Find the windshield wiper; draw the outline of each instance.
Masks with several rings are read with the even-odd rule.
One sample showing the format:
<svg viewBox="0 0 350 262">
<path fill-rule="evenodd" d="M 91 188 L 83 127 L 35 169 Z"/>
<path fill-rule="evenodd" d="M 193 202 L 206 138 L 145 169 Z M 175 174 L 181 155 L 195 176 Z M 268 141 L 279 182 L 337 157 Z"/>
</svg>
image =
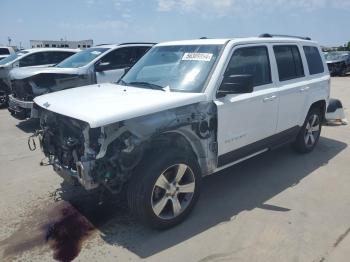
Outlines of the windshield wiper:
<svg viewBox="0 0 350 262">
<path fill-rule="evenodd" d="M 165 91 L 163 86 L 158 85 L 146 82 L 139 81 L 138 83 L 138 81 L 127 83 L 123 81 L 126 85 L 134 85 L 138 87 L 150 87 L 152 89 Z"/>
<path fill-rule="evenodd" d="M 116 84 L 120 84 L 126 86 L 128 85 L 124 80 L 120 79 L 120 80 L 116 82 Z"/>
</svg>

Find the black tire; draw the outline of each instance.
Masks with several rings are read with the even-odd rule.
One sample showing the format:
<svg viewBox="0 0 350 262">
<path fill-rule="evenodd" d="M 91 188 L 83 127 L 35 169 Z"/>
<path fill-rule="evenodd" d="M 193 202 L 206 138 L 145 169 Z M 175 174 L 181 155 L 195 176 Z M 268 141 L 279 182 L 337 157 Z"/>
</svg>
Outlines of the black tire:
<svg viewBox="0 0 350 262">
<path fill-rule="evenodd" d="M 293 144 L 293 147 L 297 152 L 302 153 L 308 153 L 312 151 L 318 143 L 321 132 L 323 119 L 322 112 L 321 108 L 314 107 L 313 106 L 308 113 L 304 123 L 298 134 L 296 139 Z M 318 131 L 313 131 L 309 129 L 311 123 L 316 115 L 317 119 L 313 130 L 316 130 L 316 126 L 318 127 Z M 310 135 L 312 135 L 312 140 Z"/>
<path fill-rule="evenodd" d="M 169 148 L 151 152 L 137 167 L 128 183 L 127 194 L 128 205 L 132 213 L 143 223 L 153 228 L 160 229 L 164 229 L 172 227 L 180 223 L 189 215 L 198 199 L 201 185 L 201 174 L 200 169 L 194 154 L 178 149 L 170 149 Z M 155 190 L 162 191 L 163 189 L 155 185 L 164 174 L 171 174 L 171 168 L 175 168 L 179 164 L 190 168 L 183 172 L 185 173 L 181 179 L 189 175 L 194 178 L 195 185 L 193 194 L 189 193 L 177 193 L 176 198 L 178 197 L 180 204 L 182 199 L 182 204 L 186 200 L 186 204 L 183 210 L 175 217 L 175 210 L 174 203 L 171 199 L 164 201 L 168 204 L 162 210 L 165 212 L 167 208 L 174 212 L 174 218 L 166 218 L 160 217 L 161 214 L 157 215 L 154 210 L 154 195 Z M 169 194 L 166 190 L 160 200 L 164 199 L 165 195 Z M 192 196 L 189 200 L 186 199 L 188 194 Z M 179 181 L 178 185 L 182 186 Z M 175 173 L 179 173 L 177 170 Z"/>
</svg>

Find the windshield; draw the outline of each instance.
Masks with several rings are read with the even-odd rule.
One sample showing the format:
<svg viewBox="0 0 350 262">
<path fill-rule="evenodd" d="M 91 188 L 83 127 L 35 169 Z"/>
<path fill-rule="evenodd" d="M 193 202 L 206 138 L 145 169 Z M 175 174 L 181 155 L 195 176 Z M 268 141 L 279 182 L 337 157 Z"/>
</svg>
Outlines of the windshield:
<svg viewBox="0 0 350 262">
<path fill-rule="evenodd" d="M 3 65 L 11 62 L 24 55 L 28 53 L 28 51 L 21 51 L 17 52 L 1 60 L 0 61 L 0 65 Z"/>
<path fill-rule="evenodd" d="M 138 87 L 187 92 L 201 92 L 210 72 L 218 57 L 223 45 L 176 45 L 174 46 L 161 46 L 151 49 L 139 62 L 135 64 L 125 76 L 118 82 L 125 85 L 130 85 Z"/>
<path fill-rule="evenodd" d="M 67 68 L 76 68 L 81 67 L 86 65 L 106 51 L 110 49 L 108 48 L 90 48 L 83 51 L 81 51 L 75 54 L 64 60 L 60 63 L 56 65 L 56 67 Z"/>
<path fill-rule="evenodd" d="M 350 54 L 346 52 L 331 52 L 326 54 L 325 53 L 325 57 L 327 61 L 338 60 L 345 58 Z"/>
</svg>

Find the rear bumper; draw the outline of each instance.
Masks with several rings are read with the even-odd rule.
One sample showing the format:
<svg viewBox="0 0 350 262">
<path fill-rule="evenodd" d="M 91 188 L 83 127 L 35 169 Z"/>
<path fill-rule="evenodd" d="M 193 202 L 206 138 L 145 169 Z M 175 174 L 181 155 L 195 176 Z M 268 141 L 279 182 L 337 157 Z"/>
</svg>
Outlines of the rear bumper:
<svg viewBox="0 0 350 262">
<path fill-rule="evenodd" d="M 23 120 L 29 118 L 37 118 L 38 116 L 38 112 L 33 107 L 34 103 L 31 101 L 23 101 L 16 98 L 11 95 L 9 95 L 8 106 L 8 110 L 11 114 L 13 116 L 18 119 Z"/>
</svg>

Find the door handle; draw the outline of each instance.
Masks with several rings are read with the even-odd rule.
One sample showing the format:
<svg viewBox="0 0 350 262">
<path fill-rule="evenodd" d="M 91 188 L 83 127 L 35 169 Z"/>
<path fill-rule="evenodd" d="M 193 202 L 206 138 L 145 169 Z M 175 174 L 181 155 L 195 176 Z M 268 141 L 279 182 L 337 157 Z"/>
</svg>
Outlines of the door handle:
<svg viewBox="0 0 350 262">
<path fill-rule="evenodd" d="M 277 97 L 276 95 L 272 95 L 274 96 L 266 97 L 263 99 L 263 102 L 267 102 L 275 100 Z"/>
<path fill-rule="evenodd" d="M 304 92 L 310 89 L 310 87 L 308 86 L 306 87 L 302 87 L 300 90 L 300 92 Z"/>
</svg>

